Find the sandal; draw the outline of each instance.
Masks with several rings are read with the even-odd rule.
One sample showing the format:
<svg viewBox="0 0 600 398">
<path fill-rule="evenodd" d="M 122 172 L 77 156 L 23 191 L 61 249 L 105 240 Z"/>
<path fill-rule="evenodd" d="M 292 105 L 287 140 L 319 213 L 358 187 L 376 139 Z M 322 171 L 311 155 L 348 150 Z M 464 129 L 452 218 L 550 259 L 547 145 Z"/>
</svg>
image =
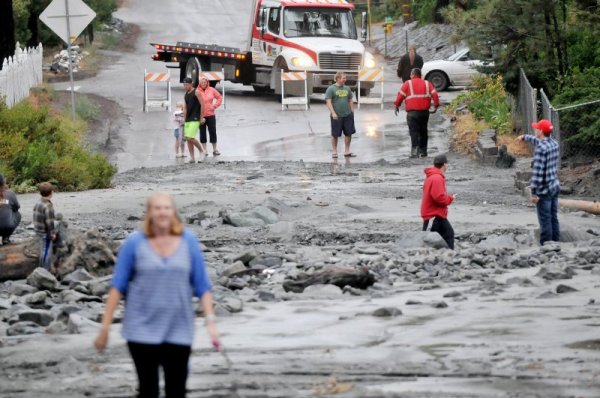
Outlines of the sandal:
<svg viewBox="0 0 600 398">
<path fill-rule="evenodd" d="M 216 149 L 213 153 L 213 156 L 218 156 L 222 154 L 217 150 Z"/>
<path fill-rule="evenodd" d="M 348 153 L 343 155 L 345 156 L 343 157 L 356 157 L 356 154 L 352 153 Z"/>
<path fill-rule="evenodd" d="M 332 154 L 332 158 L 335 159 L 339 158 L 338 157 L 338 155 L 336 154 Z"/>
</svg>

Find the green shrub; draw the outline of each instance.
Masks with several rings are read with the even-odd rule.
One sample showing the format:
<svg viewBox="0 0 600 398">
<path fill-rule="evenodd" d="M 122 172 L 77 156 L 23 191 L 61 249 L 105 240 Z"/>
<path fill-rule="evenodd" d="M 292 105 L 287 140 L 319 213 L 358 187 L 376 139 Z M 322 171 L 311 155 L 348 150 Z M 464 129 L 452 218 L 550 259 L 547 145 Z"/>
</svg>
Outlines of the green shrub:
<svg viewBox="0 0 600 398">
<path fill-rule="evenodd" d="M 566 140 L 565 155 L 581 154 L 600 155 L 600 103 L 596 103 L 568 109 L 559 112 L 561 133 Z M 562 107 L 590 102 L 600 99 L 600 67 L 594 67 L 581 72 L 577 72 L 567 78 L 561 91 L 553 98 L 553 106 L 558 109 Z"/>
<path fill-rule="evenodd" d="M 471 91 L 461 94 L 451 102 L 449 109 L 454 110 L 460 105 L 465 104 L 469 110 L 477 118 L 485 121 L 500 134 L 511 132 L 511 117 L 510 106 L 508 102 L 508 95 L 503 85 L 502 77 L 481 76 L 474 79 L 474 87 Z"/>
<path fill-rule="evenodd" d="M 79 190 L 109 187 L 116 168 L 100 155 L 91 153 L 82 146 L 82 133 L 87 126 L 84 121 L 50 113 L 47 107 L 37 107 L 24 100 L 11 109 L 0 103 L 0 133 L 2 140 L 0 147 L 0 170 L 17 190 L 25 193 L 42 181 L 52 181 L 60 190 Z"/>
<path fill-rule="evenodd" d="M 82 120 L 89 121 L 95 118 L 99 113 L 99 107 L 95 104 L 91 102 L 87 96 L 83 95 L 77 95 L 75 102 L 75 112 Z"/>
</svg>

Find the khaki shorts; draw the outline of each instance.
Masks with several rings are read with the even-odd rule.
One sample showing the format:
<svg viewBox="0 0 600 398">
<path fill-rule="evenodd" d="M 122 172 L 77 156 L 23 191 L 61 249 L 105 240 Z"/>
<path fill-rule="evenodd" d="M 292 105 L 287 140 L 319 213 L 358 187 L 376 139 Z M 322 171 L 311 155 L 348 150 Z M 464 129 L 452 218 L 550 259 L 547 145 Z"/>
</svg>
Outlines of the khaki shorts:
<svg viewBox="0 0 600 398">
<path fill-rule="evenodd" d="M 190 122 L 186 122 L 184 128 L 184 133 L 185 137 L 191 139 L 195 139 L 199 130 L 200 125 L 200 121 L 194 121 Z"/>
</svg>

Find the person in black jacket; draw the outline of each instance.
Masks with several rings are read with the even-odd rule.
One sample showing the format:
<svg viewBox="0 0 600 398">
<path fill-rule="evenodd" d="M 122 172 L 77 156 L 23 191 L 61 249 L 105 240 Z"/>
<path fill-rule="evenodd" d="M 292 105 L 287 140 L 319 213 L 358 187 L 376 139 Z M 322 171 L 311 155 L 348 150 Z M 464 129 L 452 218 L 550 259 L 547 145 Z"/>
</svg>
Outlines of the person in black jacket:
<svg viewBox="0 0 600 398">
<path fill-rule="evenodd" d="M 19 213 L 20 205 L 14 192 L 13 192 L 7 188 L 4 177 L 0 174 L 0 235 L 2 238 L 2 244 L 6 244 L 10 243 L 10 237 L 20 223 L 21 219 L 21 214 Z"/>
<path fill-rule="evenodd" d="M 410 80 L 411 76 L 410 77 L 411 71 L 415 68 L 422 69 L 423 65 L 423 58 L 416 53 L 416 46 L 411 46 L 408 53 L 404 54 L 400 59 L 397 70 L 397 76 L 402 79 L 403 82 Z"/>
</svg>

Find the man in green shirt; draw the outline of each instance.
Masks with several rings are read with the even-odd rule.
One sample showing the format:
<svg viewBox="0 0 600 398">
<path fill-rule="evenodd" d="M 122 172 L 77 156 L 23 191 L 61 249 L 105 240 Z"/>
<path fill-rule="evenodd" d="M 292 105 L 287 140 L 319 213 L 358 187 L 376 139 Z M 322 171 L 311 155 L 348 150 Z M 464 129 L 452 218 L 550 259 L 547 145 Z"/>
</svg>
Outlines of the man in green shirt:
<svg viewBox="0 0 600 398">
<path fill-rule="evenodd" d="M 330 86 L 326 91 L 326 104 L 330 112 L 332 141 L 332 156 L 335 160 L 338 156 L 337 151 L 338 139 L 343 133 L 345 146 L 344 157 L 353 157 L 357 156 L 350 151 L 350 147 L 352 136 L 356 131 L 354 121 L 354 107 L 352 93 L 351 89 L 345 85 L 347 75 L 343 72 L 337 72 L 335 76 L 336 83 Z"/>
</svg>

